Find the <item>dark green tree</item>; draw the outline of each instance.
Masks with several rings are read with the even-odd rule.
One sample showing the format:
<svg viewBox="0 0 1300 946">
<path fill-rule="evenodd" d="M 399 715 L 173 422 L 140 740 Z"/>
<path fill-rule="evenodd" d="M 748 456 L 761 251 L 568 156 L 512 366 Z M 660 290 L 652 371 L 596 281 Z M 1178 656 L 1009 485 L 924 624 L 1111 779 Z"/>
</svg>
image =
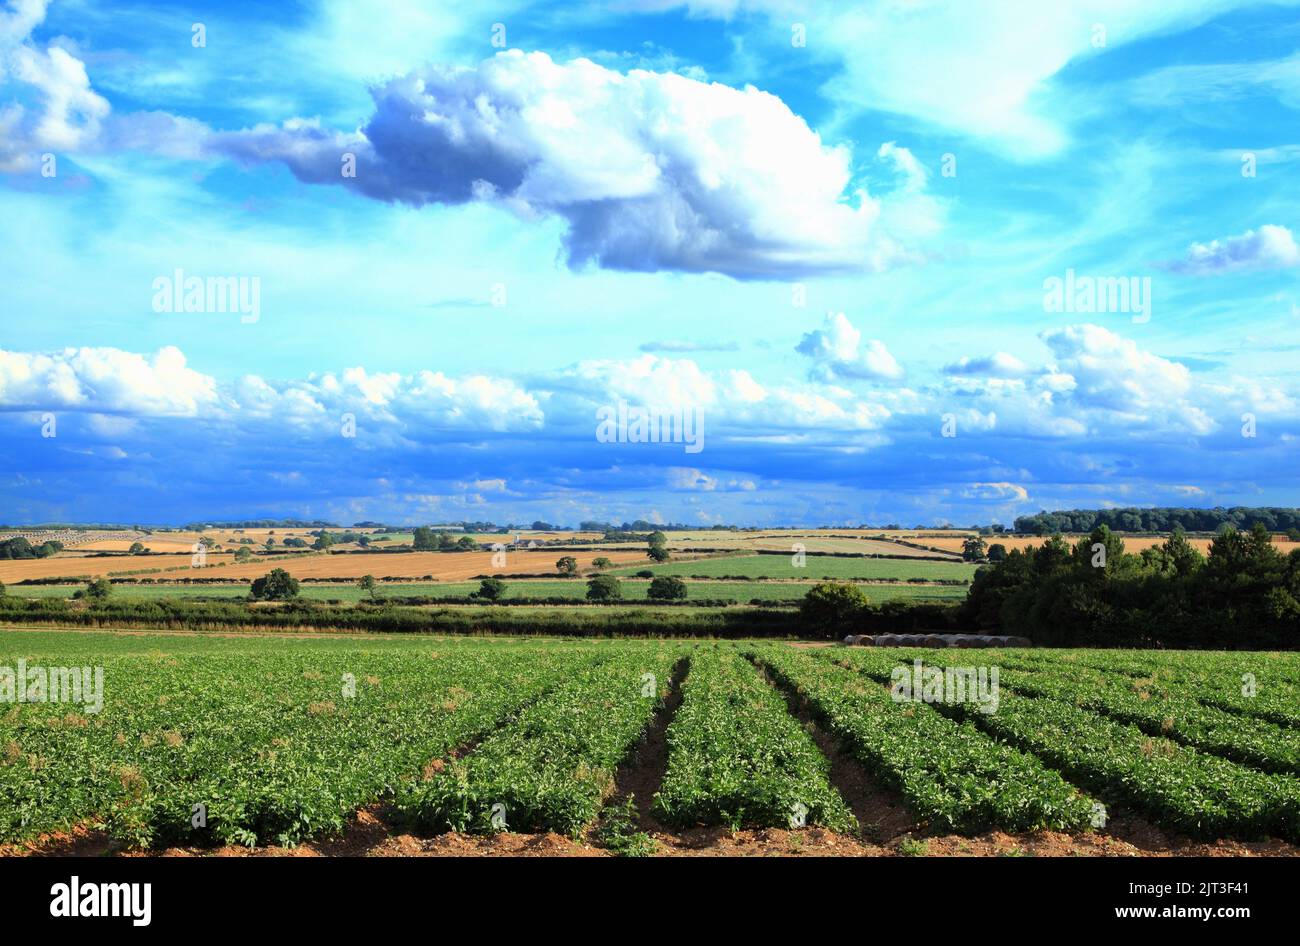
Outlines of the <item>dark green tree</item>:
<svg viewBox="0 0 1300 946">
<path fill-rule="evenodd" d="M 622 583 L 616 577 L 609 575 L 599 575 L 589 579 L 587 587 L 586 598 L 593 601 L 622 599 Z"/>
<path fill-rule="evenodd" d="M 681 600 L 687 598 L 688 590 L 686 583 L 679 578 L 671 576 L 657 576 L 651 580 L 647 595 L 650 599 L 661 600 Z"/>
<path fill-rule="evenodd" d="M 285 570 L 281 568 L 274 568 L 266 576 L 256 579 L 251 585 L 251 595 L 254 599 L 263 600 L 286 600 L 295 598 L 299 595 L 300 587 L 298 580 L 294 578 Z"/>
<path fill-rule="evenodd" d="M 858 629 L 869 607 L 869 599 L 856 584 L 829 582 L 824 582 L 813 586 L 806 594 L 801 603 L 800 613 L 809 631 L 823 637 L 841 637 Z"/>
</svg>

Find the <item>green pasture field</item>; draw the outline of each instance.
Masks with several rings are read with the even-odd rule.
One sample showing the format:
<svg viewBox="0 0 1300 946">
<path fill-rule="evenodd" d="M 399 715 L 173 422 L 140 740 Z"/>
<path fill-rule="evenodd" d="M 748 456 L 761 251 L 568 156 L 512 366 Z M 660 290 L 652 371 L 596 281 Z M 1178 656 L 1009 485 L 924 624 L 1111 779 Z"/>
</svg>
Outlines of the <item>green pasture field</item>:
<svg viewBox="0 0 1300 946">
<path fill-rule="evenodd" d="M 802 580 L 901 579 L 915 578 L 928 580 L 949 579 L 970 580 L 977 566 L 961 562 L 822 556 L 808 554 L 802 567 L 794 566 L 791 555 L 731 555 L 687 561 L 669 562 L 656 565 L 650 562 L 611 569 L 615 574 L 632 574 L 647 568 L 657 574 L 681 576 L 702 575 L 711 576 L 742 576 L 750 578 L 773 578 Z"/>
</svg>

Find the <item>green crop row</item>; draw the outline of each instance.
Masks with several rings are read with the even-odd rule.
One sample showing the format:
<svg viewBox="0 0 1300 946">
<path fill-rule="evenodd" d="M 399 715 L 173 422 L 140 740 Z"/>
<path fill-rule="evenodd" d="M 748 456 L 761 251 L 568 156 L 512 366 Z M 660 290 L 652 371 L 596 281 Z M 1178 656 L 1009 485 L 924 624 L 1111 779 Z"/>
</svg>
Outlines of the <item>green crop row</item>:
<svg viewBox="0 0 1300 946">
<path fill-rule="evenodd" d="M 524 711 L 513 724 L 492 734 L 465 757 L 450 762 L 439 773 L 399 794 L 396 806 L 413 825 L 426 831 L 450 830 L 483 832 L 551 830 L 576 836 L 597 817 L 603 802 L 613 790 L 615 770 L 642 738 L 668 691 L 673 666 L 685 653 L 680 647 L 666 647 L 620 652 L 595 666 L 575 671 L 563 684 Z"/>
<path fill-rule="evenodd" d="M 1293 654 L 1257 652 L 1199 653 L 1143 652 L 1117 652 L 1024 653 L 1019 656 L 1037 666 L 1068 671 L 1080 667 L 1135 679 L 1146 685 L 1156 684 L 1173 689 L 1207 706 L 1293 728 L 1300 728 L 1300 663 Z"/>
<path fill-rule="evenodd" d="M 828 779 L 830 765 L 807 733 L 789 713 L 784 699 L 761 677 L 753 665 L 730 647 L 699 648 L 691 657 L 689 673 L 683 686 L 683 701 L 666 733 L 669 750 L 667 772 L 653 807 L 666 822 L 682 825 L 775 826 L 818 824 L 843 832 L 856 829 L 856 820 Z"/>
<path fill-rule="evenodd" d="M 1001 684 L 1023 695 L 1060 700 L 1136 726 L 1150 735 L 1161 736 L 1236 761 L 1272 772 L 1300 774 L 1300 731 L 1209 706 L 1156 680 L 1140 680 L 1077 667 L 1059 670 L 1047 667 L 1030 668 L 1029 672 L 1003 663 Z"/>
<path fill-rule="evenodd" d="M 1104 800 L 1124 803 L 1142 812 L 1156 823 L 1202 837 L 1274 835 L 1294 840 L 1300 837 L 1300 781 L 1290 776 L 1257 771 L 1165 738 L 1148 735 L 1135 725 L 1118 722 L 1058 699 L 1023 696 L 1003 692 L 996 713 L 985 713 L 968 702 L 936 704 L 955 720 L 974 725 L 1003 742 L 1030 752 Z M 887 680 L 890 672 L 884 655 L 855 652 L 844 658 L 864 672 L 869 679 Z"/>
<path fill-rule="evenodd" d="M 0 841 L 23 839 L 85 823 L 100 824 L 113 836 L 140 845 L 174 842 L 292 843 L 315 834 L 339 831 L 357 808 L 385 796 L 417 777 L 427 763 L 492 730 L 513 711 L 565 675 L 599 658 L 587 651 L 553 649 L 489 651 L 477 648 L 449 649 L 439 646 L 436 651 L 398 653 L 314 651 L 251 655 L 146 655 L 89 657 L 104 668 L 103 710 L 56 703 L 16 703 L 0 716 Z"/>
<path fill-rule="evenodd" d="M 995 742 L 973 725 L 955 723 L 924 703 L 896 701 L 887 689 L 855 671 L 790 649 L 772 646 L 755 651 L 756 659 L 784 684 L 806 700 L 819 720 L 870 773 L 901 793 L 914 814 L 933 828 L 975 832 L 994 827 L 1009 830 L 1081 828 L 1089 824 L 1094 804 L 1070 784 L 1029 755 Z"/>
</svg>

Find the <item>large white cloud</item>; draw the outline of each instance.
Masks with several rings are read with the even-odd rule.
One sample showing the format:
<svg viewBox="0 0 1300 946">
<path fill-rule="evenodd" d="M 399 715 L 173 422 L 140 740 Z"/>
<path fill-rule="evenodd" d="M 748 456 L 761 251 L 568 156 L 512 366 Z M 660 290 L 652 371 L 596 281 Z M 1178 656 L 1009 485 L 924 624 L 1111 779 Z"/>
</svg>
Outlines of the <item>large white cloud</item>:
<svg viewBox="0 0 1300 946">
<path fill-rule="evenodd" d="M 187 366 L 185 355 L 175 347 L 164 347 L 151 356 L 109 348 L 80 348 L 51 353 L 0 352 L 0 411 L 67 411 L 147 417 L 174 416 L 196 417 L 238 427 L 259 423 L 297 429 L 315 428 L 336 436 L 345 413 L 409 439 L 420 439 L 439 430 L 463 430 L 477 433 L 531 430 L 541 426 L 545 418 L 538 398 L 510 380 L 478 374 L 455 377 L 429 370 L 406 374 L 369 372 L 361 367 L 316 375 L 303 380 L 273 382 L 251 375 L 224 384 Z"/>
<path fill-rule="evenodd" d="M 71 348 L 49 354 L 0 351 L 0 410 L 58 410 L 145 415 L 194 415 L 218 402 L 215 380 L 187 367 L 185 357 L 176 347 L 164 347 L 150 357 L 113 348 Z"/>
<path fill-rule="evenodd" d="M 1056 437 L 1125 436 L 1134 432 L 1206 435 L 1217 428 L 1210 406 L 1221 400 L 1196 383 L 1187 367 L 1144 350 L 1133 341 L 1095 324 L 1079 324 L 1043 332 L 1039 335 L 1056 360 L 1033 370 L 1024 365 L 1012 375 L 1005 371 L 996 356 L 963 359 L 957 371 L 949 371 L 946 388 L 952 395 L 973 400 L 981 409 L 996 413 L 998 431 Z"/>
<path fill-rule="evenodd" d="M 210 148 L 246 161 L 280 160 L 304 181 L 350 185 L 373 198 L 417 204 L 494 201 L 524 216 L 558 215 L 568 223 L 565 247 L 570 264 L 638 271 L 720 272 L 739 278 L 778 278 L 820 273 L 883 269 L 916 256 L 893 241 L 879 224 L 883 203 L 853 185 L 849 149 L 828 145 L 777 97 L 750 86 L 740 89 L 668 73 L 634 70 L 624 74 L 583 59 L 559 64 L 544 53 L 509 50 L 470 68 L 433 66 L 374 88 L 375 114 L 360 132 L 345 135 L 302 120 L 212 136 Z M 913 200 L 925 176 L 908 151 L 890 145 L 879 156 L 906 180 L 900 190 Z M 357 155 L 355 179 L 340 173 L 344 153 Z"/>
<path fill-rule="evenodd" d="M 544 423 L 544 413 L 537 397 L 510 380 L 475 374 L 457 378 L 427 369 L 410 374 L 371 372 L 359 366 L 337 373 L 329 372 L 303 380 L 272 384 L 257 376 L 244 376 L 232 393 L 232 411 L 302 426 L 327 424 L 333 432 L 345 412 L 354 416 L 358 424 L 373 424 L 375 433 L 385 432 L 409 440 L 423 440 L 441 430 L 500 432 L 534 430 Z"/>
</svg>

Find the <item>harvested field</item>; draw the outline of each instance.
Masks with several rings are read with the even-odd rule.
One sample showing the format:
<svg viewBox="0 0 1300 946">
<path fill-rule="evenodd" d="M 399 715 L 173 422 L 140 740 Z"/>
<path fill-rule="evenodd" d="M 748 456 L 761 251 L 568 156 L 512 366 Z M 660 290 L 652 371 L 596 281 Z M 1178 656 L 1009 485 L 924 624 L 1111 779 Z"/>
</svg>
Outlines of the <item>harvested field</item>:
<svg viewBox="0 0 1300 946">
<path fill-rule="evenodd" d="M 61 554 L 47 559 L 0 560 L 0 581 L 7 584 L 37 578 L 88 576 L 101 577 L 116 573 L 135 572 L 150 569 L 170 569 L 190 566 L 191 554 L 187 552 L 183 554 L 165 554 L 145 556 L 119 556 L 91 557 Z M 207 555 L 208 566 L 231 560 L 231 556 L 224 553 Z"/>
<path fill-rule="evenodd" d="M 481 574 L 523 574 L 556 575 L 555 563 L 562 555 L 570 555 L 578 561 L 580 569 L 589 569 L 594 558 L 604 556 L 619 564 L 647 562 L 643 551 L 598 551 L 570 552 L 551 550 L 524 552 L 507 552 L 505 567 L 493 567 L 493 552 L 417 552 L 386 554 L 332 554 L 304 556 L 299 560 L 256 561 L 241 565 L 228 565 L 213 572 L 213 577 L 230 578 L 255 578 L 264 575 L 272 567 L 283 567 L 297 578 L 329 578 L 352 579 L 371 574 L 377 577 L 421 578 L 427 575 L 442 581 L 470 579 Z"/>
</svg>

